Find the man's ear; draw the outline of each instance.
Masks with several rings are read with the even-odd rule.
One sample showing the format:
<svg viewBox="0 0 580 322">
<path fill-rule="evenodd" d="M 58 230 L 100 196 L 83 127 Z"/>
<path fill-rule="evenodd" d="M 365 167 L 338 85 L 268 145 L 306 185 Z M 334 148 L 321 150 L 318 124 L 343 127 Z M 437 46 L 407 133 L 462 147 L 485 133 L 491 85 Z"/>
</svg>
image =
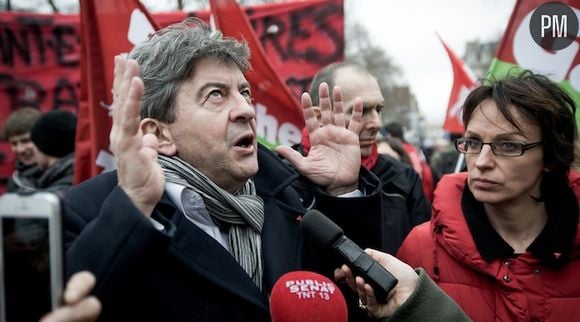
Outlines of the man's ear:
<svg viewBox="0 0 580 322">
<path fill-rule="evenodd" d="M 144 118 L 140 123 L 140 127 L 144 135 L 145 134 L 153 134 L 157 137 L 158 141 L 158 149 L 157 149 L 159 153 L 168 156 L 173 156 L 177 154 L 177 148 L 168 127 L 165 123 L 155 119 L 149 118 Z"/>
</svg>

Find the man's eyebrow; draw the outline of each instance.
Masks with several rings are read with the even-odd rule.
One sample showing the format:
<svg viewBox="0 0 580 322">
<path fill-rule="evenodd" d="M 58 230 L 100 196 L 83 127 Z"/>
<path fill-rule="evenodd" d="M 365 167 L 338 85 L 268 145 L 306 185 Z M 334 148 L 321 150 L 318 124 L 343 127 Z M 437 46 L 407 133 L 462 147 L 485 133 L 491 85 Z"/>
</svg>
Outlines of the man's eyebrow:
<svg viewBox="0 0 580 322">
<path fill-rule="evenodd" d="M 204 95 L 205 91 L 209 88 L 215 87 L 223 90 L 227 90 L 231 87 L 227 84 L 222 82 L 209 82 L 205 84 L 198 90 L 197 95 L 198 98 L 202 98 Z M 238 90 L 245 89 L 251 89 L 250 83 L 246 81 L 247 82 L 243 82 L 239 85 Z"/>
<path fill-rule="evenodd" d="M 206 83 L 202 86 L 199 89 L 196 94 L 197 98 L 199 99 L 203 97 L 205 92 L 208 88 L 216 87 L 225 90 L 226 90 L 230 87 L 228 85 L 222 82 L 210 82 Z"/>
<path fill-rule="evenodd" d="M 242 82 L 239 86 L 239 89 L 251 89 L 251 86 L 249 82 L 245 81 L 246 82 Z"/>
</svg>

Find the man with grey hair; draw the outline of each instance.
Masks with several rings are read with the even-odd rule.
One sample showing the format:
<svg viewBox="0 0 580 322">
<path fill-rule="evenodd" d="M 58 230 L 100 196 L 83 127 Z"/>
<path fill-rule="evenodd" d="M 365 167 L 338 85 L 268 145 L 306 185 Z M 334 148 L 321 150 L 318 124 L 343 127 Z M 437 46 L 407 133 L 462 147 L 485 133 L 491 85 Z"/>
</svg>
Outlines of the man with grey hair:
<svg viewBox="0 0 580 322">
<path fill-rule="evenodd" d="M 314 110 L 317 115 L 321 114 L 319 106 L 320 98 L 317 90 L 320 84 L 326 83 L 331 89 L 335 86 L 339 86 L 343 97 L 343 102 L 346 121 L 349 122 L 356 100 L 363 100 L 363 111 L 361 123 L 362 128 L 359 134 L 359 139 L 362 165 L 372 172 L 382 181 L 383 197 L 383 219 L 384 237 L 381 249 L 391 254 L 396 254 L 406 236 L 414 226 L 426 221 L 430 218 L 431 208 L 422 190 L 421 180 L 417 173 L 410 167 L 389 156 L 378 154 L 376 140 L 381 124 L 381 114 L 385 101 L 376 78 L 362 66 L 349 62 L 340 62 L 328 65 L 320 70 L 315 76 L 312 82 L 310 93 L 314 106 Z M 310 143 L 305 130 L 301 144 L 294 147 L 306 156 L 310 152 Z"/>
<path fill-rule="evenodd" d="M 376 78 L 372 76 L 370 72 L 361 66 L 348 62 L 338 62 L 326 66 L 315 75 L 311 85 L 310 94 L 314 105 L 313 109 L 317 116 L 322 116 L 322 111 L 318 106 L 322 98 L 318 94 L 317 90 L 321 84 L 328 84 L 329 88 L 340 88 L 342 96 L 346 123 L 350 121 L 356 105 L 361 100 L 363 104 L 362 128 L 359 134 L 360 153 L 361 163 L 364 167 L 375 174 L 382 182 L 382 214 L 376 214 L 376 226 L 382 230 L 381 242 L 378 248 L 390 254 L 395 255 L 406 237 L 413 227 L 428 220 L 430 216 L 431 208 L 422 190 L 420 178 L 413 169 L 389 156 L 378 154 L 376 138 L 381 125 L 380 114 L 383 108 L 385 101 Z M 355 300 L 356 295 L 350 292 L 345 292 L 349 309 L 349 321 L 364 321 L 369 320 L 366 310 L 359 309 Z M 310 205 L 315 196 L 311 193 L 310 183 L 304 180 L 296 180 L 293 185 L 300 193 L 306 206 Z M 309 155 L 311 148 L 308 132 L 305 128 L 301 144 L 294 147 L 304 155 Z M 351 230 L 351 236 L 363 236 L 370 230 L 369 226 Z"/>
<path fill-rule="evenodd" d="M 313 183 L 316 200 L 314 207 L 341 224 L 346 233 L 366 227 L 373 227 L 380 209 L 380 184 L 377 178 L 360 166 L 360 149 L 358 141 L 362 104 L 355 102 L 351 120 L 346 128 L 340 91 L 335 89 L 331 100 L 327 85 L 320 85 L 321 126 L 317 121 L 309 95 L 303 95 L 302 104 L 312 147 L 307 158 L 287 147 L 278 147 L 277 152 L 290 161 L 298 172 L 284 163 L 280 158 L 257 143 L 255 111 L 251 103 L 251 89 L 243 73 L 249 69 L 249 52 L 246 44 L 210 33 L 210 29 L 196 18 L 163 29 L 132 50 L 128 59 L 119 55 L 115 59 L 113 126 L 110 136 L 118 171 L 98 176 L 80 185 L 69 194 L 64 202 L 68 268 L 69 274 L 87 269 L 97 276 L 96 294 L 103 304 L 102 321 L 269 321 L 268 296 L 274 284 L 284 273 L 309 267 L 317 258 L 304 256 L 299 222 L 306 211 L 291 183 L 303 176 Z M 377 246 L 382 235 L 370 228 L 364 239 L 357 240 L 362 247 Z"/>
</svg>

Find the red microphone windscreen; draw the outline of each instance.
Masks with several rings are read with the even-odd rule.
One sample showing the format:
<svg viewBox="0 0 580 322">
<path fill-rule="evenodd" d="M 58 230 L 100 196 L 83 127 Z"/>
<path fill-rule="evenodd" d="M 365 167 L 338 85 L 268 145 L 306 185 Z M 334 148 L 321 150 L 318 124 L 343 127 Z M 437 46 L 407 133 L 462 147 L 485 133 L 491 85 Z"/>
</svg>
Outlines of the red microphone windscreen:
<svg viewBox="0 0 580 322">
<path fill-rule="evenodd" d="M 345 298 L 339 289 L 331 280 L 324 276 L 317 273 L 305 271 L 296 271 L 284 274 L 275 284 L 272 290 L 270 301 L 270 307 L 272 322 L 346 322 L 348 319 L 348 313 Z"/>
</svg>

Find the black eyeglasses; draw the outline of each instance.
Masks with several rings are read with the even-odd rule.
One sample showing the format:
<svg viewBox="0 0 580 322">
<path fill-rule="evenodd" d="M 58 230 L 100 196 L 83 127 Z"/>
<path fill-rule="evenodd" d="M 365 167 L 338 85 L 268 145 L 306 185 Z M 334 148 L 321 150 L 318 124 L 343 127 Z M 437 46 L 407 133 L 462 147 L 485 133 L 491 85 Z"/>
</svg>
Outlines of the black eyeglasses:
<svg viewBox="0 0 580 322">
<path fill-rule="evenodd" d="M 490 145 L 492 151 L 495 155 L 512 157 L 513 156 L 520 156 L 524 154 L 524 152 L 535 147 L 542 145 L 542 142 L 538 142 L 526 144 L 526 143 L 515 141 L 507 141 L 503 140 L 491 142 L 483 142 L 480 140 L 465 138 L 460 138 L 455 140 L 455 147 L 458 152 L 468 154 L 476 154 L 480 153 L 484 145 Z"/>
</svg>

